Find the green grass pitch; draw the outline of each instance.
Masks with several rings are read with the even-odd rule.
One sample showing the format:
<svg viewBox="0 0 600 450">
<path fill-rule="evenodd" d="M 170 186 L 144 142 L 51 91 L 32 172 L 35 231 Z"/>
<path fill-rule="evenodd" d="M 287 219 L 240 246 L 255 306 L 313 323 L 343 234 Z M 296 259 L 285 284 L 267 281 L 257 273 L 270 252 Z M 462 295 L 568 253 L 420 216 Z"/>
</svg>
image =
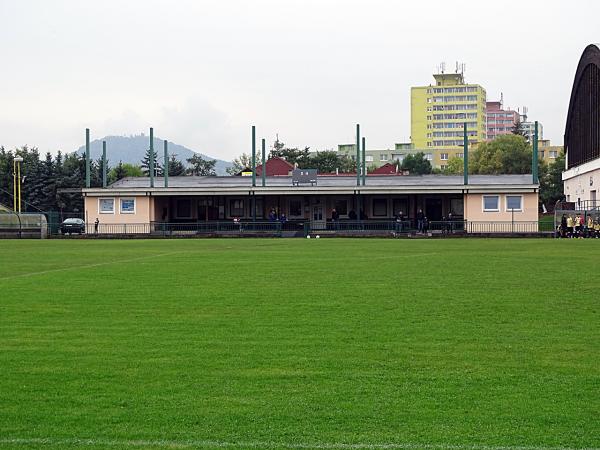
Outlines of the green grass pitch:
<svg viewBox="0 0 600 450">
<path fill-rule="evenodd" d="M 480 449 L 600 449 L 600 240 L 454 239 L 443 240 L 313 239 L 216 239 L 212 240 L 96 240 L 0 241 L 0 449 L 114 448 L 423 449 L 457 450 Z"/>
</svg>

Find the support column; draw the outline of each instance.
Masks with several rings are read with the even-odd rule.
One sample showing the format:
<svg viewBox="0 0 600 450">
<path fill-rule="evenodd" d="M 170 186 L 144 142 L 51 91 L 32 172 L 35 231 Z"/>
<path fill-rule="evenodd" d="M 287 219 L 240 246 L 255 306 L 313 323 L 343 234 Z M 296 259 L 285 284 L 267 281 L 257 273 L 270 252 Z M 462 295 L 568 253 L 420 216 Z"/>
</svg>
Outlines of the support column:
<svg viewBox="0 0 600 450">
<path fill-rule="evenodd" d="M 102 187 L 105 188 L 107 187 L 107 168 L 106 147 L 106 141 L 103 141 L 102 158 Z"/>
<path fill-rule="evenodd" d="M 85 178 L 86 188 L 90 188 L 90 132 L 89 128 L 86 128 L 86 132 L 85 163 Z"/>
<path fill-rule="evenodd" d="M 266 143 L 264 137 L 262 140 L 262 171 L 261 175 L 262 179 L 262 186 L 265 187 L 266 185 Z"/>
<path fill-rule="evenodd" d="M 464 182 L 463 180 L 464 185 L 468 185 L 468 141 L 467 122 L 465 122 L 463 126 L 463 162 Z"/>
<path fill-rule="evenodd" d="M 251 157 L 252 171 L 252 186 L 255 187 L 256 185 L 256 145 L 255 130 L 255 126 L 252 126 L 252 153 Z"/>
<path fill-rule="evenodd" d="M 169 169 L 169 163 L 168 148 L 168 144 L 167 140 L 164 140 L 164 187 L 168 187 Z"/>
<path fill-rule="evenodd" d="M 365 137 L 362 137 L 362 185 L 365 186 L 366 180 L 367 169 L 366 166 L 366 142 Z"/>
<path fill-rule="evenodd" d="M 358 123 L 356 126 L 356 171 L 357 169 L 356 178 L 357 176 L 356 181 L 357 186 L 360 186 L 360 172 L 361 166 L 360 159 L 360 126 Z"/>
<path fill-rule="evenodd" d="M 535 121 L 534 130 L 533 150 L 532 155 L 532 180 L 533 184 L 539 184 L 538 171 L 538 121 Z"/>
<path fill-rule="evenodd" d="M 154 140 L 153 128 L 151 126 L 150 131 L 150 136 L 149 163 L 150 183 L 150 187 L 154 189 L 154 144 L 153 140 Z"/>
</svg>

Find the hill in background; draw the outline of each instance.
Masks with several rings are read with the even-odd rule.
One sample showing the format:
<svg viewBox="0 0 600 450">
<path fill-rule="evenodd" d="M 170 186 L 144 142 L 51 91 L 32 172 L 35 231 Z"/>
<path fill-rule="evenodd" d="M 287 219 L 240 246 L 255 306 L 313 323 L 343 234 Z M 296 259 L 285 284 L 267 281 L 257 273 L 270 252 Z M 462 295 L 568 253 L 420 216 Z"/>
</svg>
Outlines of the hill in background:
<svg viewBox="0 0 600 450">
<path fill-rule="evenodd" d="M 90 142 L 90 153 L 92 159 L 99 159 L 102 155 L 102 140 L 106 141 L 107 149 L 107 157 L 110 167 L 116 166 L 119 162 L 128 163 L 139 165 L 144 157 L 149 146 L 149 137 L 143 134 L 134 136 L 107 136 L 103 138 L 94 140 Z M 226 169 L 231 166 L 230 162 L 214 158 L 169 141 L 168 144 L 169 157 L 173 154 L 187 166 L 188 164 L 186 160 L 195 154 L 199 154 L 206 159 L 216 159 L 217 162 L 215 167 L 217 175 L 227 175 Z M 158 157 L 158 161 L 161 166 L 164 164 L 163 142 L 162 138 L 154 137 L 154 147 Z M 85 154 L 85 146 L 82 146 L 77 149 L 77 153 L 81 154 Z"/>
</svg>

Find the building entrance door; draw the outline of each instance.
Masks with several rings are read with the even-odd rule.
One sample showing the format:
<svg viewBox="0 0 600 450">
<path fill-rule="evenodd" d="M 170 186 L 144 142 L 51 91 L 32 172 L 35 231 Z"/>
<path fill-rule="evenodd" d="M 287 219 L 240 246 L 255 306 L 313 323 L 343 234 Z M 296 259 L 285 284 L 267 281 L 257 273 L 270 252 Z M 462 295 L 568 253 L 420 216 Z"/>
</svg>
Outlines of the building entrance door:
<svg viewBox="0 0 600 450">
<path fill-rule="evenodd" d="M 311 229 L 326 229 L 326 219 L 325 215 L 324 206 L 321 202 L 320 197 L 316 197 L 312 199 L 311 214 Z"/>
<path fill-rule="evenodd" d="M 440 221 L 442 218 L 442 198 L 427 198 L 426 200 L 425 215 L 429 221 Z"/>
</svg>

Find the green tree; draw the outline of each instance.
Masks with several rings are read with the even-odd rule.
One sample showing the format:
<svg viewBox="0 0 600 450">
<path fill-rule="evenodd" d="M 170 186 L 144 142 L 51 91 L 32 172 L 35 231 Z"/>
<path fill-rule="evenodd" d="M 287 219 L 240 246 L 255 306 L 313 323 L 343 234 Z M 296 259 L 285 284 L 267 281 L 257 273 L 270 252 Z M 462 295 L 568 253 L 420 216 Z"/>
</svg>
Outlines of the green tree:
<svg viewBox="0 0 600 450">
<path fill-rule="evenodd" d="M 150 176 L 150 149 L 147 149 L 144 158 L 143 158 L 140 166 L 142 170 L 144 176 Z M 159 163 L 158 158 L 157 151 L 155 150 L 153 151 L 154 165 L 154 170 L 155 176 L 161 176 L 163 173 L 163 169 L 161 164 Z"/>
<path fill-rule="evenodd" d="M 517 120 L 514 125 L 511 131 L 512 134 L 524 137 L 527 142 L 529 141 L 529 137 L 527 133 L 526 133 L 520 120 Z"/>
<path fill-rule="evenodd" d="M 294 148 L 287 148 L 283 142 L 279 141 L 278 136 L 268 156 L 269 160 L 271 158 L 278 157 L 283 158 L 291 164 L 296 164 L 300 167 L 305 168 L 309 168 L 311 156 L 309 147 L 305 147 L 304 149 Z"/>
<path fill-rule="evenodd" d="M 209 160 L 205 159 L 199 154 L 195 154 L 195 155 L 187 159 L 187 161 L 191 166 L 188 170 L 190 174 L 200 176 L 215 176 L 216 174 L 215 170 L 216 160 Z"/>
<path fill-rule="evenodd" d="M 247 168 L 251 168 L 252 163 L 251 159 L 251 155 L 246 153 L 242 153 L 239 157 L 232 160 L 232 166 L 227 168 L 226 170 L 229 175 L 235 175 L 243 170 Z M 257 166 L 262 164 L 262 155 L 256 154 L 256 164 Z"/>
<path fill-rule="evenodd" d="M 456 175 L 464 173 L 464 162 L 463 158 L 461 158 L 454 156 L 449 159 L 447 163 L 447 167 L 443 171 L 444 174 L 449 175 Z"/>
<path fill-rule="evenodd" d="M 418 153 L 406 155 L 403 160 L 401 166 L 402 170 L 408 170 L 410 175 L 417 175 L 430 174 L 432 171 L 432 167 L 430 162 L 425 156 L 424 152 L 418 152 Z"/>
<path fill-rule="evenodd" d="M 330 173 L 340 169 L 340 159 L 336 151 L 318 151 L 311 155 L 310 156 L 308 166 L 305 168 L 311 168 L 316 169 L 320 173 Z"/>
<path fill-rule="evenodd" d="M 176 154 L 171 154 L 169 161 L 168 168 L 168 176 L 181 176 L 185 175 L 186 168 L 184 164 L 178 159 Z"/>
<path fill-rule="evenodd" d="M 123 163 L 120 160 L 118 165 L 110 170 L 108 176 L 108 182 L 113 183 L 121 179 L 128 177 L 140 177 L 145 176 L 140 166 L 127 163 Z"/>
<path fill-rule="evenodd" d="M 469 161 L 469 172 L 475 174 L 522 174 L 531 173 L 532 149 L 523 136 L 512 134 L 498 136 L 494 141 L 480 143 L 477 147 L 471 154 Z"/>
<path fill-rule="evenodd" d="M 540 202 L 548 206 L 553 204 L 564 197 L 564 185 L 562 179 L 562 173 L 565 168 L 565 157 L 564 152 L 562 152 L 554 161 L 547 165 L 542 165 L 543 169 L 540 172 Z"/>
</svg>

